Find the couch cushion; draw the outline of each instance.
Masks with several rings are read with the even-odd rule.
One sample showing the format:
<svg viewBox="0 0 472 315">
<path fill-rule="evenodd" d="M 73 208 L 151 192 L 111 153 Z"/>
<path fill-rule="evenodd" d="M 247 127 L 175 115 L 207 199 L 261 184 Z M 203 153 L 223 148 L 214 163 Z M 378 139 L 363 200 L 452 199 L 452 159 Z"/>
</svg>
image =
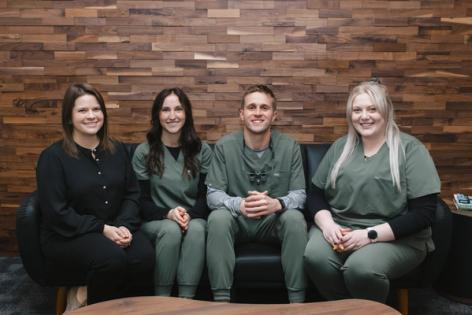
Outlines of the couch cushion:
<svg viewBox="0 0 472 315">
<path fill-rule="evenodd" d="M 280 253 L 280 246 L 275 244 L 255 243 L 246 243 L 237 246 L 235 250 L 236 256 L 236 264 L 234 274 L 234 288 L 253 288 L 276 287 L 285 288 Z"/>
</svg>

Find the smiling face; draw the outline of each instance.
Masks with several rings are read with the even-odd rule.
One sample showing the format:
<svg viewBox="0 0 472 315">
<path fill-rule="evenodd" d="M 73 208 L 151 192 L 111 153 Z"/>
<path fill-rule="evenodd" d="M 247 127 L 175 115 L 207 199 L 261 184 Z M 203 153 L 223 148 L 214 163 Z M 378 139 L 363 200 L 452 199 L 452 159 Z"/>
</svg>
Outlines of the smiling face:
<svg viewBox="0 0 472 315">
<path fill-rule="evenodd" d="M 385 138 L 386 122 L 384 118 L 379 111 L 376 105 L 372 101 L 371 97 L 367 93 L 363 93 L 356 96 L 352 104 L 352 110 L 351 117 L 352 123 L 355 129 L 363 139 L 381 139 Z"/>
<path fill-rule="evenodd" d="M 273 106 L 273 99 L 267 94 L 260 92 L 254 92 L 245 96 L 243 106 L 240 110 L 240 118 L 244 125 L 245 131 L 254 134 L 262 134 L 270 131 L 270 126 L 277 116 L 277 112 Z"/>
<path fill-rule="evenodd" d="M 185 123 L 186 118 L 184 106 L 180 102 L 178 97 L 175 94 L 171 94 L 166 97 L 159 113 L 159 121 L 162 128 L 162 132 L 165 137 L 171 135 L 175 136 L 179 136 Z"/>
<path fill-rule="evenodd" d="M 98 132 L 102 127 L 104 123 L 104 115 L 102 110 L 95 96 L 88 94 L 84 94 L 76 99 L 72 111 L 72 115 L 73 135 L 74 139 L 84 138 L 85 137 L 87 138 L 92 136 L 96 137 Z"/>
</svg>

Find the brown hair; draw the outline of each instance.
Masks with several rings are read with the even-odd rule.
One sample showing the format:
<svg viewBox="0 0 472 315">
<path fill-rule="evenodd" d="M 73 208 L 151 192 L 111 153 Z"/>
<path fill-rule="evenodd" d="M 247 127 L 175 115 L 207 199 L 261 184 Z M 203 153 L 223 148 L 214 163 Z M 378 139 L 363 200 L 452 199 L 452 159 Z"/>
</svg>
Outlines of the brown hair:
<svg viewBox="0 0 472 315">
<path fill-rule="evenodd" d="M 151 112 L 151 127 L 147 134 L 147 139 L 150 149 L 146 162 L 146 166 L 148 174 L 154 174 L 162 176 L 164 169 L 162 135 L 162 127 L 160 123 L 159 116 L 166 98 L 172 94 L 176 95 L 185 112 L 185 122 L 181 132 L 179 142 L 184 158 L 183 176 L 196 177 L 200 167 L 199 162 L 196 157 L 202 148 L 202 144 L 194 127 L 191 102 L 185 92 L 179 88 L 175 87 L 162 90 L 155 98 Z"/>
<path fill-rule="evenodd" d="M 94 96 L 99 104 L 104 117 L 103 127 L 98 131 L 97 135 L 100 141 L 99 146 L 111 152 L 114 152 L 114 145 L 108 135 L 108 121 L 105 103 L 101 94 L 92 86 L 86 83 L 74 83 L 66 90 L 62 104 L 62 123 L 64 140 L 62 145 L 65 152 L 74 157 L 78 157 L 78 152 L 77 147 L 73 139 L 73 134 L 74 128 L 72 122 L 72 114 L 76 99 L 84 95 L 90 95 Z"/>
<path fill-rule="evenodd" d="M 242 97 L 241 104 L 241 108 L 243 108 L 245 104 L 245 97 L 250 94 L 257 92 L 259 92 L 267 95 L 271 97 L 272 101 L 272 106 L 275 111 L 276 109 L 276 98 L 272 90 L 266 85 L 252 85 L 246 89 Z"/>
</svg>

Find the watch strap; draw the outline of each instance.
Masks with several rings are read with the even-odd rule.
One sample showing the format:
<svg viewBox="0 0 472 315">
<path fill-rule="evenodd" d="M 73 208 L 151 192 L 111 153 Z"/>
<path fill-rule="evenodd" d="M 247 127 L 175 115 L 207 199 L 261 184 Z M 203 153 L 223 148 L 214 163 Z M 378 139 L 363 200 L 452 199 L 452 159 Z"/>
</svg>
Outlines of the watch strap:
<svg viewBox="0 0 472 315">
<path fill-rule="evenodd" d="M 277 198 L 277 199 L 279 202 L 281 206 L 281 209 L 279 210 L 284 211 L 286 209 L 286 205 L 284 200 L 281 198 Z"/>
</svg>

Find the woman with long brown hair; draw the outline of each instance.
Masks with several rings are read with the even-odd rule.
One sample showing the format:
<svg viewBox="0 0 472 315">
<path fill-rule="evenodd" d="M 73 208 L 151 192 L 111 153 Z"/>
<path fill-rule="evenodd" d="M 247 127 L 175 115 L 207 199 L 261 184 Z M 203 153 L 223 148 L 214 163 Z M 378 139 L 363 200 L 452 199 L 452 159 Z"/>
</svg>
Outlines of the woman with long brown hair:
<svg viewBox="0 0 472 315">
<path fill-rule="evenodd" d="M 68 301 L 68 310 L 73 309 L 86 303 L 90 304 L 120 297 L 129 294 L 129 289 L 135 285 L 145 285 L 147 276 L 153 270 L 154 260 L 152 247 L 147 239 L 138 229 L 140 224 L 139 213 L 139 186 L 131 166 L 128 154 L 122 143 L 113 140 L 108 136 L 107 115 L 104 101 L 100 93 L 89 84 L 72 84 L 65 93 L 62 109 L 62 122 L 64 138 L 48 147 L 41 153 L 37 167 L 37 182 L 42 219 L 41 228 L 41 240 L 43 253 L 54 268 L 54 275 L 72 284 L 82 283 L 86 286 L 69 290 Z"/>
<path fill-rule="evenodd" d="M 207 214 L 205 177 L 212 157 L 212 151 L 208 145 L 200 140 L 194 128 L 191 103 L 184 91 L 179 88 L 163 89 L 155 99 L 151 114 L 151 127 L 147 134 L 147 141 L 139 145 L 133 157 L 133 166 L 141 186 L 141 206 L 142 216 L 145 221 L 141 229 L 155 245 L 156 256 L 155 283 L 155 295 L 170 296 L 175 279 L 179 285 L 179 297 L 193 298 L 203 270 L 205 257 L 206 221 Z"/>
</svg>

